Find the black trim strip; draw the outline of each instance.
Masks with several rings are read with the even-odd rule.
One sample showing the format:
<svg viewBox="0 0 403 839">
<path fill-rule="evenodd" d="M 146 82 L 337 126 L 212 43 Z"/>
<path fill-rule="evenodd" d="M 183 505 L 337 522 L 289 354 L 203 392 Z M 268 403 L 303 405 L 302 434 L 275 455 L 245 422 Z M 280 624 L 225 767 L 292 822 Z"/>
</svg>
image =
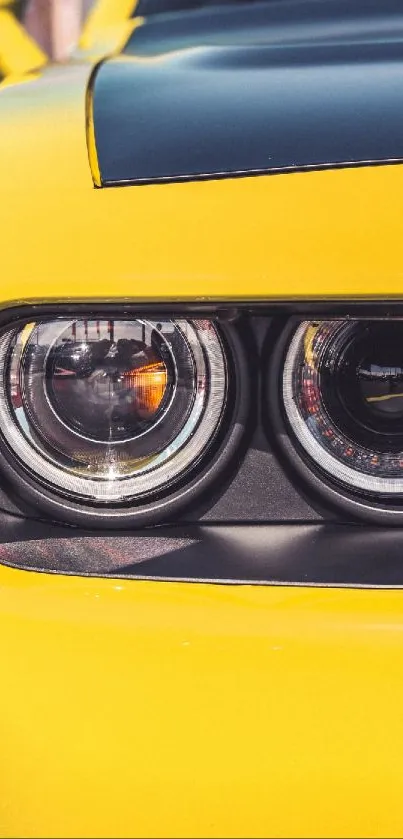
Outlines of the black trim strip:
<svg viewBox="0 0 403 839">
<path fill-rule="evenodd" d="M 353 525 L 294 523 L 259 525 L 213 525 L 160 527 L 126 535 L 108 533 L 93 535 L 89 532 L 77 530 L 73 533 L 56 526 L 17 521 L 4 517 L 0 540 L 0 564 L 27 570 L 78 576 L 123 578 L 127 579 L 226 584 L 311 586 L 369 588 L 403 588 L 403 529 L 392 529 Z"/>
<path fill-rule="evenodd" d="M 376 160 L 367 160 L 347 161 L 339 163 L 327 163 L 255 169 L 238 170 L 225 172 L 215 172 L 200 174 L 190 174 L 175 176 L 169 176 L 149 178 L 137 178 L 113 181 L 102 181 L 102 187 L 108 188 L 115 187 L 133 186 L 135 185 L 142 186 L 156 184 L 178 183 L 204 181 L 232 179 L 285 174 L 358 168 L 399 165 L 403 164 L 403 157 L 399 158 L 388 158 Z"/>
<path fill-rule="evenodd" d="M 403 292 L 401 295 L 375 296 L 364 295 L 348 298 L 344 296 L 301 297 L 255 298 L 244 297 L 199 299 L 195 297 L 191 298 L 176 298 L 131 300 L 115 298 L 113 303 L 106 303 L 102 300 L 71 298 L 67 301 L 47 299 L 27 299 L 23 302 L 11 301 L 0 308 L 0 330 L 11 327 L 17 321 L 29 321 L 41 318 L 74 317 L 80 318 L 125 317 L 168 315 L 173 318 L 185 317 L 208 317 L 222 321 L 231 321 L 242 315 L 255 316 L 284 314 L 288 316 L 307 317 L 313 315 L 320 319 L 350 318 L 403 317 Z"/>
</svg>

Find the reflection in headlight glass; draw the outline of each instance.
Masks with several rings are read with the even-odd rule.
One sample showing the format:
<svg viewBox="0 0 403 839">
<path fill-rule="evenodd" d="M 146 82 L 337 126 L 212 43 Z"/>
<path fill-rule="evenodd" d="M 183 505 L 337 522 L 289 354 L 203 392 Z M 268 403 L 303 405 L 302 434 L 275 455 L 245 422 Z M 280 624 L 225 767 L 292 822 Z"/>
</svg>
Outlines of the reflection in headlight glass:
<svg viewBox="0 0 403 839">
<path fill-rule="evenodd" d="M 0 385 L 0 428 L 13 453 L 41 479 L 70 494 L 100 501 L 131 500 L 165 486 L 185 472 L 203 453 L 219 426 L 226 400 L 227 382 L 226 364 L 220 337 L 211 321 L 102 319 L 94 320 L 61 318 L 50 322 L 34 323 L 6 334 L 0 341 L 0 363 L 6 371 Z"/>
</svg>

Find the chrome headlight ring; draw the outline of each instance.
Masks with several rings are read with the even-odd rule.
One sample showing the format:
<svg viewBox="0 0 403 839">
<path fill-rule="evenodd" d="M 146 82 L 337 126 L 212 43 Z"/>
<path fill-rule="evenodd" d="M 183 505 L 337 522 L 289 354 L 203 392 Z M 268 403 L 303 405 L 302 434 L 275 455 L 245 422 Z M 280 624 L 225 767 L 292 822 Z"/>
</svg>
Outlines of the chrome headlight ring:
<svg viewBox="0 0 403 839">
<path fill-rule="evenodd" d="M 284 328 L 270 354 L 265 403 L 267 431 L 283 458 L 285 466 L 311 495 L 311 501 L 324 513 L 328 504 L 352 517 L 381 524 L 403 524 L 403 390 L 398 383 L 403 377 L 403 358 L 400 366 L 400 338 L 391 344 L 391 337 L 403 336 L 403 320 L 398 318 L 327 318 L 292 318 Z"/>
<path fill-rule="evenodd" d="M 0 432 L 3 443 L 0 450 L 0 464 L 20 496 L 55 518 L 90 526 L 132 526 L 161 521 L 185 507 L 224 473 L 240 444 L 249 411 L 249 379 L 244 352 L 237 331 L 227 324 L 218 326 L 213 320 L 157 317 L 114 317 L 114 351 L 108 350 L 108 368 L 104 358 L 99 362 L 99 345 L 94 330 L 102 331 L 108 318 L 87 321 L 85 341 L 71 338 L 85 318 L 77 306 L 77 317 L 31 320 L 11 326 L 0 337 Z M 110 359 L 120 341 L 127 355 L 127 344 L 136 345 L 128 370 Z M 118 405 L 116 425 L 102 420 L 106 386 L 113 391 L 113 409 Z M 89 417 L 100 417 L 97 433 L 81 433 Z M 88 363 L 88 356 L 98 355 L 97 367 Z M 109 440 L 100 439 L 108 425 Z M 140 331 L 146 343 L 140 347 Z M 139 366 L 139 357 L 148 363 Z M 153 383 L 145 385 L 146 375 Z M 133 338 L 133 323 L 138 333 Z M 155 361 L 155 352 L 163 354 Z M 70 417 L 74 405 L 74 422 Z"/>
</svg>

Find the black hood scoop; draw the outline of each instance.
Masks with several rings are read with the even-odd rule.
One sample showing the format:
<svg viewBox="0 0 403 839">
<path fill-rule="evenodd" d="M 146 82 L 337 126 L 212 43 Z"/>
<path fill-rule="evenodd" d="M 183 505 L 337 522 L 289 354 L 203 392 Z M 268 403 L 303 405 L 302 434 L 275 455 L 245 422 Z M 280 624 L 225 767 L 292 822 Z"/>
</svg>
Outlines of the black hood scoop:
<svg viewBox="0 0 403 839">
<path fill-rule="evenodd" d="M 93 111 L 95 138 L 102 185 L 207 179 L 319 168 L 401 162 L 403 158 L 403 11 L 401 3 L 360 1 L 342 2 L 284 1 L 212 7 L 168 15 L 157 15 L 136 29 L 123 55 L 100 65 L 93 84 Z"/>
</svg>

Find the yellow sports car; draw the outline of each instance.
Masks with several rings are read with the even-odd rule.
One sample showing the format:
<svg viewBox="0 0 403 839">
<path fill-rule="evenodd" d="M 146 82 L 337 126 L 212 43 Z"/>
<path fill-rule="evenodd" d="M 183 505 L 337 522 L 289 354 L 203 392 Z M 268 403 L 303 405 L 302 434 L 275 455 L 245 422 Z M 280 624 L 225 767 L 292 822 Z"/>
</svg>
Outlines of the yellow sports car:
<svg viewBox="0 0 403 839">
<path fill-rule="evenodd" d="M 13 73 L 3 56 L 0 92 L 0 753 L 0 837 L 402 837 L 403 646 L 403 4 L 397 0 L 268 0 L 260 2 L 140 0 L 109 26 L 93 19 L 74 58 L 65 66 L 43 67 L 39 57 Z"/>
</svg>

